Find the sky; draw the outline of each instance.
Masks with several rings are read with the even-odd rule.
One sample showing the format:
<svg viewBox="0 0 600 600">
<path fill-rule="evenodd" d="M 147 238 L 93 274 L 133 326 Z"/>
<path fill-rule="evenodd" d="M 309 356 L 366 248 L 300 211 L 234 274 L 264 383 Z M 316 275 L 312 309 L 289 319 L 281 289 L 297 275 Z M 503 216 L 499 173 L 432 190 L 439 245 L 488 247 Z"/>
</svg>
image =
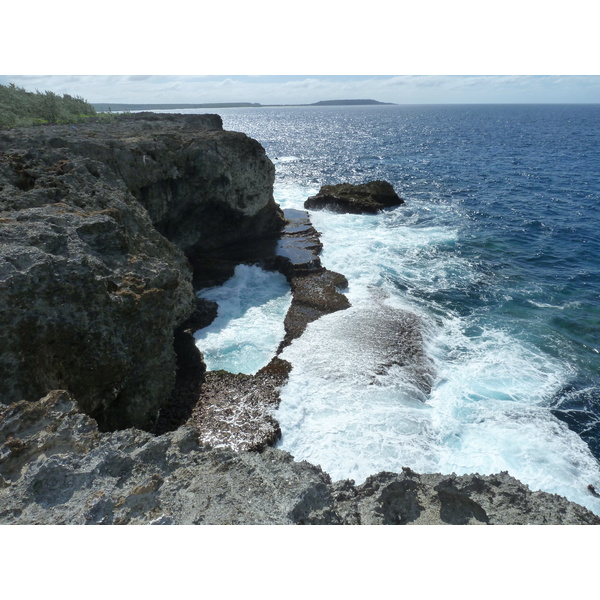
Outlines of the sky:
<svg viewBox="0 0 600 600">
<path fill-rule="evenodd" d="M 0 40 L 0 84 L 13 83 L 28 90 L 51 91 L 80 96 L 91 102 L 138 103 L 180 103 L 257 102 L 263 104 L 313 103 L 322 100 L 365 98 L 397 103 L 443 103 L 600 102 L 600 64 L 597 59 L 596 22 L 590 13 L 589 0 L 570 0 L 569 5 L 528 0 L 505 0 L 500 4 L 469 0 L 424 0 L 411 6 L 391 0 L 372 0 L 368 3 L 314 0 L 284 4 L 276 0 L 230 1 L 223 3 L 205 3 L 175 0 L 157 6 L 122 0 L 104 0 L 83 15 L 80 1 L 56 0 L 52 2 L 12 3 L 3 9 L 3 31 Z"/>
<path fill-rule="evenodd" d="M 156 75 L 19 75 L 8 76 L 0 75 L 0 84 L 12 83 L 31 91 L 38 90 L 80 96 L 91 102 L 148 103 L 189 103 L 256 102 L 263 104 L 278 104 L 311 103 L 323 100 L 348 99 L 374 99 L 379 101 L 405 104 L 454 103 L 487 103 L 600 102 L 600 75 L 591 76 L 521 75 L 514 76 L 498 75 L 392 75 L 388 76 L 328 75 L 265 76 L 235 75 L 216 76 Z"/>
</svg>

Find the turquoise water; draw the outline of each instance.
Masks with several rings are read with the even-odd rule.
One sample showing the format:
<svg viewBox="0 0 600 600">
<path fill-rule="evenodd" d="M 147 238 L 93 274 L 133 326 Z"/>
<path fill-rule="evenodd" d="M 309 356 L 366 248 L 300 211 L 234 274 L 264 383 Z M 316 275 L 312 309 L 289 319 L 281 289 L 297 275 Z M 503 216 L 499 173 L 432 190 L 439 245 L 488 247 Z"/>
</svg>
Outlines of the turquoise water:
<svg viewBox="0 0 600 600">
<path fill-rule="evenodd" d="M 196 344 L 202 349 L 207 369 L 212 370 L 225 370 L 235 373 L 254 374 L 269 362 L 274 355 L 285 333 L 283 321 L 291 303 L 291 294 L 290 287 L 285 277 L 279 273 L 267 272 L 255 265 L 237 265 L 234 274 L 224 285 L 203 290 L 199 295 L 203 298 L 217 302 L 218 306 L 218 315 L 210 325 L 195 333 Z"/>
<path fill-rule="evenodd" d="M 225 128 L 244 132 L 260 141 L 277 167 L 276 198 L 282 206 L 297 208 L 324 183 L 389 180 L 407 204 L 377 216 L 310 214 L 324 244 L 323 264 L 347 276 L 352 309 L 319 319 L 283 353 L 294 367 L 277 416 L 283 430 L 282 446 L 297 457 L 322 465 L 335 479 L 349 476 L 360 482 L 374 472 L 408 466 L 421 471 L 489 473 L 505 469 L 534 488 L 559 493 L 600 512 L 600 505 L 587 489 L 588 483 L 600 488 L 600 200 L 600 105 L 484 105 L 472 106 L 297 107 L 221 110 Z M 402 367 L 381 373 L 381 348 L 356 341 L 374 310 L 380 315 L 402 310 L 418 315 L 426 352 L 435 373 L 431 390 L 424 394 Z"/>
</svg>

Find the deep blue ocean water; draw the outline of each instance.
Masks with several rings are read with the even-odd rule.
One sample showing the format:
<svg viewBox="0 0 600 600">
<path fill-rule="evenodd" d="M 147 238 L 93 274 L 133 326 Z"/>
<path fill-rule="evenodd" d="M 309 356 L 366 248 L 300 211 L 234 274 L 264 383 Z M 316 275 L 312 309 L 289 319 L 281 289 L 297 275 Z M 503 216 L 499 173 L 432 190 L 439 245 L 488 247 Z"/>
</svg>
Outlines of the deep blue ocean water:
<svg viewBox="0 0 600 600">
<path fill-rule="evenodd" d="M 294 366 L 277 418 L 282 423 L 282 446 L 296 456 L 322 465 L 334 478 L 351 477 L 358 481 L 379 470 L 409 466 L 421 471 L 488 472 L 507 470 L 534 488 L 560 493 L 600 513 L 600 505 L 586 487 L 600 484 L 600 105 L 439 105 L 435 106 L 293 107 L 219 110 L 226 129 L 241 131 L 261 142 L 276 166 L 275 196 L 282 206 L 301 208 L 303 200 L 323 184 L 387 179 L 407 204 L 375 217 L 310 213 L 324 243 L 323 264 L 349 278 L 348 296 L 354 306 L 342 320 L 334 314 L 317 322 L 283 354 Z M 419 398 L 402 372 L 366 381 L 355 374 L 357 365 L 369 372 L 369 350 L 353 349 L 343 325 L 351 320 L 360 329 L 361 315 L 376 305 L 411 311 L 421 318 L 427 350 L 436 367 L 432 394 Z"/>
</svg>

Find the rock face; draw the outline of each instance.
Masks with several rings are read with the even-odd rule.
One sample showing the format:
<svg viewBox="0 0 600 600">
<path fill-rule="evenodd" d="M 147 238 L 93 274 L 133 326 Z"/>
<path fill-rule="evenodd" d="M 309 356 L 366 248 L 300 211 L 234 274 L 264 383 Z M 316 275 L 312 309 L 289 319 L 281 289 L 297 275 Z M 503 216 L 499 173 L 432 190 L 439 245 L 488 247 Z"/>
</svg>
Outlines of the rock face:
<svg viewBox="0 0 600 600">
<path fill-rule="evenodd" d="M 78 410 L 77 403 L 65 391 L 54 391 L 37 402 L 20 402 L 0 409 L 0 523 L 5 524 L 515 524 L 600 524 L 600 517 L 561 497 L 541 492 L 534 492 L 505 473 L 491 476 L 418 475 L 406 468 L 401 474 L 379 473 L 358 487 L 350 481 L 333 482 L 320 468 L 304 462 L 295 462 L 288 453 L 268 447 L 261 453 L 211 448 L 199 443 L 197 431 L 187 426 L 158 437 L 136 429 L 101 434 L 93 420 Z"/>
<path fill-rule="evenodd" d="M 355 185 L 347 183 L 322 186 L 318 194 L 307 199 L 304 204 L 304 208 L 315 210 L 327 209 L 333 212 L 357 214 L 375 214 L 383 209 L 397 206 L 403 204 L 404 200 L 397 195 L 390 183 L 383 181 L 374 181 Z"/>
<path fill-rule="evenodd" d="M 188 257 L 236 242 L 276 233 L 284 222 L 272 196 L 274 169 L 261 146 L 243 134 L 223 131 L 217 115 L 165 116 L 141 114 L 109 123 L 31 128 L 0 133 L 0 403 L 37 399 L 53 388 L 68 389 L 104 430 L 134 426 L 150 429 L 175 386 L 177 362 L 173 335 L 196 308 Z"/>
</svg>

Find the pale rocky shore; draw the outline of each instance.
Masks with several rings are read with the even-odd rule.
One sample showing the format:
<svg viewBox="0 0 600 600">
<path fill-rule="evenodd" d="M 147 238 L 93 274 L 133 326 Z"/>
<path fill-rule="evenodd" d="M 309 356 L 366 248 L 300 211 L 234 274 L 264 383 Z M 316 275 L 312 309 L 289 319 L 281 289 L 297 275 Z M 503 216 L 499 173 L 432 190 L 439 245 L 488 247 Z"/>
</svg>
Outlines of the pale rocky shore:
<svg viewBox="0 0 600 600">
<path fill-rule="evenodd" d="M 320 241 L 305 211 L 282 211 L 273 200 L 274 167 L 259 143 L 240 133 L 224 131 L 218 115 L 163 115 L 141 114 L 103 122 L 0 131 L 0 524 L 600 524 L 600 517 L 560 496 L 533 491 L 504 472 L 491 476 L 419 474 L 410 471 L 375 474 L 360 486 L 351 481 L 333 482 L 318 466 L 296 461 L 287 453 L 272 447 L 281 434 L 273 413 L 291 365 L 277 357 L 255 376 L 207 371 L 191 334 L 213 320 L 216 307 L 195 297 L 195 289 L 225 281 L 238 263 L 256 264 L 286 274 L 294 296 L 285 323 L 286 334 L 279 351 L 302 333 L 307 324 L 323 314 L 347 308 L 344 276 L 324 269 L 319 261 Z M 405 363 L 418 350 L 419 336 L 410 337 L 415 349 L 397 352 Z"/>
<path fill-rule="evenodd" d="M 488 476 L 470 475 L 461 476 L 421 475 L 406 469 L 401 473 L 378 473 L 358 487 L 350 481 L 334 482 L 318 467 L 305 462 L 296 462 L 288 453 L 268 447 L 261 452 L 238 451 L 199 444 L 198 432 L 189 425 L 159 436 L 133 428 L 101 434 L 93 420 L 81 412 L 67 392 L 53 392 L 37 402 L 21 402 L 2 409 L 0 516 L 1 523 L 97 524 L 598 524 L 600 519 L 582 507 L 556 495 L 532 491 L 506 473 Z"/>
</svg>

